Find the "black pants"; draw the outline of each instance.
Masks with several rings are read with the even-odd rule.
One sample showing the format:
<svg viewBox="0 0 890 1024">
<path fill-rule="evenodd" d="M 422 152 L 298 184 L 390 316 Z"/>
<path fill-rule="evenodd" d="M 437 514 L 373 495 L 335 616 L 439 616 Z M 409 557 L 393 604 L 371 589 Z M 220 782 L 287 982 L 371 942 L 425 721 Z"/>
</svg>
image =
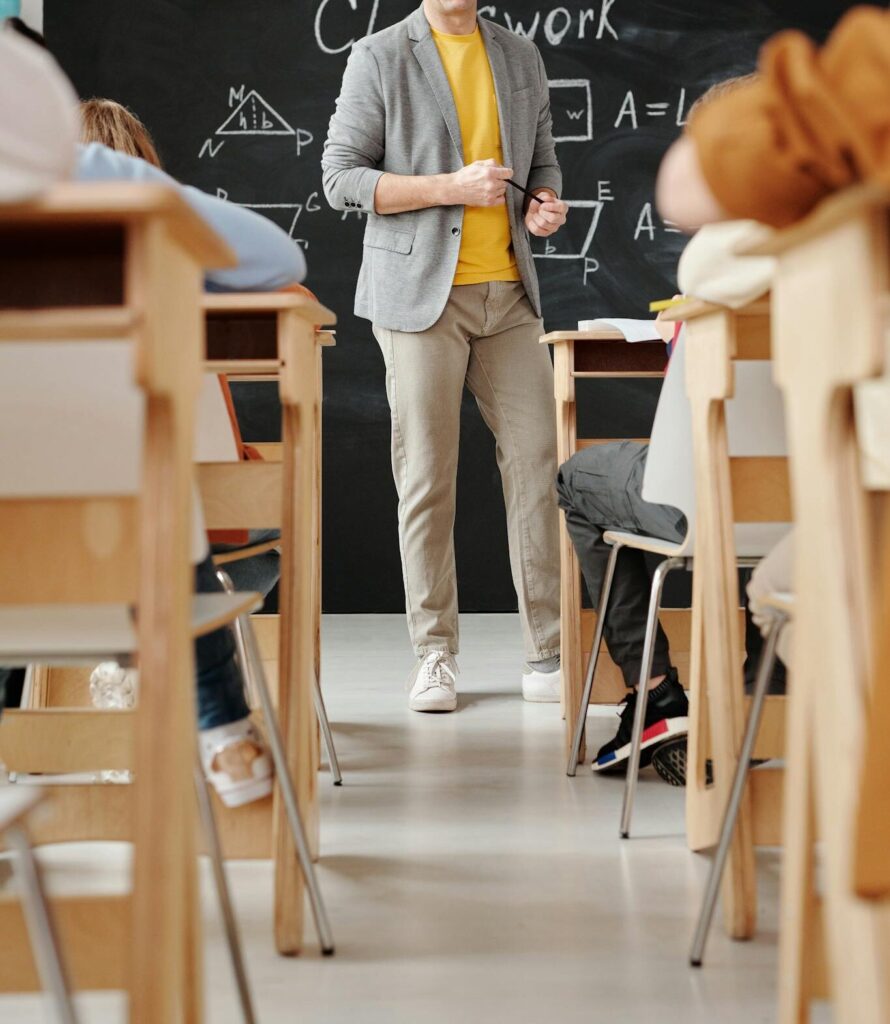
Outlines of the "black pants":
<svg viewBox="0 0 890 1024">
<path fill-rule="evenodd" d="M 641 495 L 643 474 L 648 448 L 637 442 L 624 441 L 589 447 L 577 453 L 560 468 L 557 479 L 558 502 L 565 513 L 567 528 L 576 551 L 591 600 L 598 605 L 606 567 L 612 549 L 602 538 L 607 529 L 639 533 L 679 542 L 686 533 L 686 517 L 674 507 L 646 503 Z M 652 577 L 644 553 L 625 547 L 619 554 L 606 616 L 604 638 L 611 656 L 621 670 L 627 687 L 636 687 L 639 681 Z M 656 633 L 652 677 L 665 674 L 671 667 L 667 638 L 659 623 Z"/>
</svg>

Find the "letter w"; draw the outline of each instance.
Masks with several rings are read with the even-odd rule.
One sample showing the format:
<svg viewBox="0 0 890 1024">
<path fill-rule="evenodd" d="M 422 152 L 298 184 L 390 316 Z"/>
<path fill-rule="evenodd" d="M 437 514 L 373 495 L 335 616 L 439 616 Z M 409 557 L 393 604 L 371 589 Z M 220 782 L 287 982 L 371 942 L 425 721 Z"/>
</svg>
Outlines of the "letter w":
<svg viewBox="0 0 890 1024">
<path fill-rule="evenodd" d="M 536 12 L 535 16 L 530 28 L 526 29 L 522 22 L 518 21 L 514 24 L 510 15 L 505 10 L 504 15 L 509 30 L 517 35 L 526 37 L 533 41 L 539 27 L 540 19 L 540 12 Z"/>
</svg>

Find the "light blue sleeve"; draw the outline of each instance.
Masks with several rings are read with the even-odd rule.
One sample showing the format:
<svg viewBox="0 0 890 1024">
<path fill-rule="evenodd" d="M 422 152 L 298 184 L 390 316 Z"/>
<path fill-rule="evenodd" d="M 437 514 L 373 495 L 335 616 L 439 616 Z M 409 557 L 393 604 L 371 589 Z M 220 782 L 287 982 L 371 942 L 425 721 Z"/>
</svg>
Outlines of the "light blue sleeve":
<svg viewBox="0 0 890 1024">
<path fill-rule="evenodd" d="M 79 147 L 75 178 L 80 181 L 98 181 L 119 180 L 162 183 L 175 187 L 188 204 L 226 241 L 237 257 L 238 264 L 235 268 L 207 270 L 205 280 L 207 289 L 229 291 L 272 290 L 302 281 L 306 274 L 306 263 L 301 249 L 283 230 L 261 215 L 188 186 L 184 186 L 156 167 L 138 158 L 114 151 L 100 144 L 92 143 Z"/>
</svg>

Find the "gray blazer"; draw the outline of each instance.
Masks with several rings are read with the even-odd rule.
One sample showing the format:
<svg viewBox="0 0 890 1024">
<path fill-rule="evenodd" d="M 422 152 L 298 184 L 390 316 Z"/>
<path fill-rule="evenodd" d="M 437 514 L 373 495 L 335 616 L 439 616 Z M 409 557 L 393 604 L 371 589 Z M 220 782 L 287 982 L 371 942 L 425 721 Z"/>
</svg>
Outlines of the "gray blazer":
<svg viewBox="0 0 890 1024">
<path fill-rule="evenodd" d="M 465 164 L 455 102 L 422 6 L 401 22 L 354 44 L 323 152 L 323 189 L 331 206 L 339 210 L 361 210 L 367 214 L 362 263 L 355 296 L 355 314 L 388 329 L 416 332 L 433 326 L 446 305 L 456 269 L 464 206 L 442 206 L 391 215 L 374 214 L 374 193 L 378 179 L 385 171 L 402 175 L 430 175 L 456 171 Z M 480 17 L 479 22 L 492 70 L 497 97 L 504 163 L 513 168 L 515 180 L 531 189 L 547 187 L 560 195 L 561 179 L 552 136 L 548 84 L 543 62 L 534 43 Z M 516 262 L 530 302 L 540 316 L 539 288 L 528 236 L 523 221 L 523 194 L 508 188 L 507 203 Z"/>
</svg>

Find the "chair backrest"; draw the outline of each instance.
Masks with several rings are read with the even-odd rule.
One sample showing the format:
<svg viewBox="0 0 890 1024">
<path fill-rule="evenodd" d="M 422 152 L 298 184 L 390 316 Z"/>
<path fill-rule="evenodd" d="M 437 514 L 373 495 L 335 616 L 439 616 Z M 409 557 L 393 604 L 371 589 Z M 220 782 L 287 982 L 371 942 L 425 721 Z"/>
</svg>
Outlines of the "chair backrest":
<svg viewBox="0 0 890 1024">
<path fill-rule="evenodd" d="M 782 397 L 773 380 L 770 360 L 746 357 L 769 353 L 749 351 L 741 345 L 740 358 L 733 360 L 733 395 L 725 403 L 729 465 L 739 555 L 762 555 L 780 535 L 791 516 L 787 479 L 787 452 Z M 686 549 L 691 550 L 694 542 L 696 509 L 691 411 L 686 388 L 686 327 L 682 329 L 664 380 L 652 432 L 642 492 L 645 501 L 675 506 L 686 515 L 688 526 Z"/>
<path fill-rule="evenodd" d="M 695 493 L 693 459 L 691 413 L 685 388 L 686 370 L 685 328 L 682 328 L 667 368 L 658 403 L 651 433 L 641 495 L 647 502 L 672 506 L 680 510 L 687 518 L 687 546 L 692 544 L 695 530 Z"/>
<path fill-rule="evenodd" d="M 135 601 L 139 568 L 139 513 L 142 482 L 146 398 L 136 383 L 133 342 L 124 339 L 0 342 L 0 603 L 33 603 L 77 601 Z M 228 417 L 216 377 L 206 382 L 201 410 L 213 428 L 221 415 Z M 207 548 L 201 508 L 196 500 L 191 531 L 192 561 L 203 559 Z M 223 455 L 225 434 L 212 445 L 215 456 Z M 236 451 L 231 440 L 225 453 Z"/>
<path fill-rule="evenodd" d="M 139 495 L 143 451 L 144 397 L 135 383 L 133 344 L 125 339 L 0 342 L 0 603 L 35 604 L 74 601 L 134 601 L 137 593 L 139 536 Z"/>
</svg>

